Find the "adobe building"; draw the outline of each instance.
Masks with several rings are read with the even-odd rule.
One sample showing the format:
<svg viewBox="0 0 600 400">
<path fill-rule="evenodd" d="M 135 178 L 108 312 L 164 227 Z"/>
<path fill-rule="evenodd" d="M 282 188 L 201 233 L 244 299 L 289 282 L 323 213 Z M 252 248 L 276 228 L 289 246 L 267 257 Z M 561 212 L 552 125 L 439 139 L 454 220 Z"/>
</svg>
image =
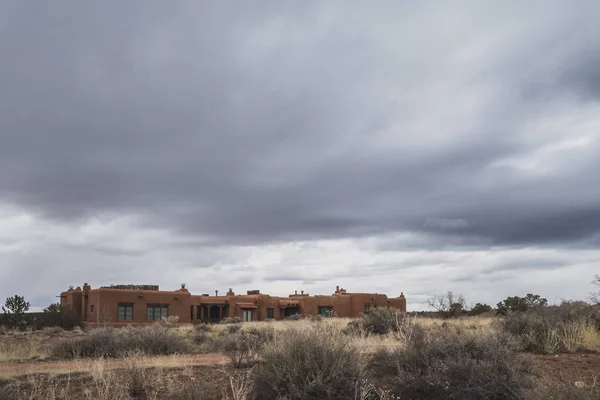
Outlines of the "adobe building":
<svg viewBox="0 0 600 400">
<path fill-rule="evenodd" d="M 337 287 L 333 295 L 321 295 L 311 296 L 305 292 L 291 294 L 287 297 L 278 297 L 262 294 L 257 290 L 251 290 L 244 294 L 235 294 L 232 289 L 221 295 L 216 290 L 214 294 L 192 295 L 183 284 L 180 289 L 172 291 L 161 291 L 157 285 L 111 285 L 93 289 L 86 282 L 82 287 L 72 288 L 60 294 L 61 306 L 76 311 L 87 325 L 108 324 L 117 326 L 134 324 L 141 325 L 153 322 L 169 316 L 179 316 L 179 323 L 217 323 L 227 317 L 239 317 L 246 321 L 280 320 L 295 314 L 349 317 L 358 317 L 370 308 L 392 308 L 406 312 L 406 300 L 403 294 L 395 298 L 388 298 L 385 294 L 359 293 L 349 293 L 344 289 Z"/>
</svg>

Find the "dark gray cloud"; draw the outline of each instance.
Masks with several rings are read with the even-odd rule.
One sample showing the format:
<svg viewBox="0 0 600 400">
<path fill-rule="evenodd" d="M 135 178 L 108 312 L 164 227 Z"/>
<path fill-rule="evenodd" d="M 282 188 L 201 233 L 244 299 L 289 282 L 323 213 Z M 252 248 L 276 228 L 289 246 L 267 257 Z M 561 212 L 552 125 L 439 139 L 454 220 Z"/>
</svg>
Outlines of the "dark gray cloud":
<svg viewBox="0 0 600 400">
<path fill-rule="evenodd" d="M 31 4 L 15 1 L 0 5 L 0 203 L 18 206 L 40 219 L 57 224 L 84 224 L 91 218 L 133 217 L 140 229 L 167 230 L 171 251 L 352 238 L 379 237 L 373 251 L 441 250 L 539 246 L 596 247 L 600 231 L 600 189 L 595 180 L 600 142 L 598 54 L 600 33 L 596 20 L 600 7 L 596 2 L 563 2 L 483 4 L 476 1 L 460 7 L 389 2 L 377 5 L 311 2 L 264 2 L 232 5 L 191 2 L 61 2 Z M 142 259 L 149 249 L 143 243 L 122 249 L 119 243 L 62 243 L 62 249 Z M 221 250 L 208 256 L 206 264 L 217 268 L 218 260 L 235 264 L 240 261 Z M 320 279 L 300 273 L 281 277 L 319 285 Z M 184 265 L 202 265 L 196 253 L 177 260 Z M 253 282 L 245 273 L 235 278 L 241 284 Z M 274 282 L 282 275 L 272 274 L 264 279 Z"/>
</svg>

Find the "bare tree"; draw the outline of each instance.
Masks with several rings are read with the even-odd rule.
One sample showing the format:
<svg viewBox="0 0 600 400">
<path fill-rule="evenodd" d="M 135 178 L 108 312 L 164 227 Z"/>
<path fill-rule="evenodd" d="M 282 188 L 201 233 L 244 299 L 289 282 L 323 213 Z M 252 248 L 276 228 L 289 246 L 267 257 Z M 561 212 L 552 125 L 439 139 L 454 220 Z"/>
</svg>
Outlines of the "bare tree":
<svg viewBox="0 0 600 400">
<path fill-rule="evenodd" d="M 432 308 L 438 312 L 441 316 L 446 318 L 451 317 L 458 317 L 466 307 L 466 301 L 463 295 L 455 296 L 451 290 L 442 295 L 435 295 L 428 299 L 428 306 Z"/>
<path fill-rule="evenodd" d="M 593 304 L 600 305 L 600 275 L 595 275 L 595 279 L 591 282 L 598 287 L 598 291 L 590 293 L 590 299 Z"/>
</svg>

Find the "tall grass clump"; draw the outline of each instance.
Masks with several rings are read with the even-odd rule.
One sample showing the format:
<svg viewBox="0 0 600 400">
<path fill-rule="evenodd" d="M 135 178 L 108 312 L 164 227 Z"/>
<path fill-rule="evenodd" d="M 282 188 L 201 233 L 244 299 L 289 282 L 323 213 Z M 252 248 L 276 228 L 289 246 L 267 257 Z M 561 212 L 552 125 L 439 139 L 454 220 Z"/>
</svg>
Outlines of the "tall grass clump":
<svg viewBox="0 0 600 400">
<path fill-rule="evenodd" d="M 596 342 L 595 338 L 600 339 L 600 310 L 584 302 L 564 302 L 557 306 L 535 308 L 524 312 L 510 313 L 501 319 L 498 324 L 501 330 L 518 338 L 522 346 L 523 350 L 538 353 L 552 354 L 563 352 L 574 352 L 582 350 L 600 350 L 596 348 L 586 348 Z"/>
<path fill-rule="evenodd" d="M 291 400 L 325 399 L 347 399 L 354 398 L 355 388 L 364 376 L 363 364 L 359 350 L 352 343 L 351 337 L 345 335 L 338 329 L 325 325 L 315 325 L 309 328 L 292 328 L 275 336 L 273 342 L 263 349 L 261 362 L 254 368 L 253 373 L 257 398 L 279 398 Z"/>
<path fill-rule="evenodd" d="M 401 398 L 442 399 L 452 398 L 461 399 L 521 399 L 524 391 L 532 387 L 533 364 L 529 358 L 519 355 L 518 346 L 508 335 L 463 333 L 449 330 L 428 330 L 415 328 L 411 331 L 411 335 L 406 336 L 406 342 L 392 351 L 382 350 L 373 357 L 373 368 L 382 375 L 388 375 L 395 370 L 397 386 L 393 392 Z"/>
<path fill-rule="evenodd" d="M 50 354 L 56 358 L 65 359 L 103 357 L 118 358 L 133 353 L 148 355 L 164 355 L 185 353 L 189 351 L 189 343 L 184 337 L 168 327 L 157 325 L 145 327 L 111 328 L 100 328 L 92 330 L 88 335 L 59 342 L 52 349 Z"/>
</svg>

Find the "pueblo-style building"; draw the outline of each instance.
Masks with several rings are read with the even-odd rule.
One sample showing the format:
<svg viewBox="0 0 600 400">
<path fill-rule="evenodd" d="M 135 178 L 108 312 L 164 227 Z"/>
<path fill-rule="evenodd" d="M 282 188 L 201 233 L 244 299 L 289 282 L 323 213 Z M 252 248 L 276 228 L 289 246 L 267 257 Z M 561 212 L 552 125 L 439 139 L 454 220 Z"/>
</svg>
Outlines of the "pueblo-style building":
<svg viewBox="0 0 600 400">
<path fill-rule="evenodd" d="M 182 283 L 180 289 L 172 291 L 161 291 L 157 285 L 111 285 L 93 289 L 86 282 L 83 287 L 71 288 L 60 295 L 60 305 L 78 313 L 86 325 L 107 324 L 113 325 L 146 324 L 170 316 L 179 316 L 179 323 L 216 323 L 227 317 L 238 317 L 245 321 L 280 320 L 296 314 L 348 317 L 357 317 L 372 308 L 392 308 L 406 312 L 406 300 L 403 294 L 394 298 L 388 298 L 385 294 L 371 293 L 349 293 L 344 289 L 337 287 L 333 295 L 319 295 L 311 296 L 305 292 L 291 294 L 287 297 L 277 297 L 266 294 L 261 294 L 259 290 L 250 290 L 245 294 L 235 294 L 232 289 L 221 295 L 217 291 L 213 294 L 192 295 Z"/>
</svg>

